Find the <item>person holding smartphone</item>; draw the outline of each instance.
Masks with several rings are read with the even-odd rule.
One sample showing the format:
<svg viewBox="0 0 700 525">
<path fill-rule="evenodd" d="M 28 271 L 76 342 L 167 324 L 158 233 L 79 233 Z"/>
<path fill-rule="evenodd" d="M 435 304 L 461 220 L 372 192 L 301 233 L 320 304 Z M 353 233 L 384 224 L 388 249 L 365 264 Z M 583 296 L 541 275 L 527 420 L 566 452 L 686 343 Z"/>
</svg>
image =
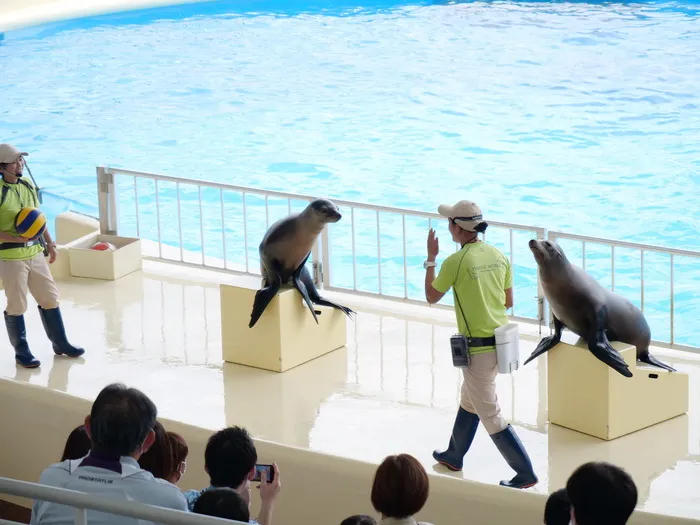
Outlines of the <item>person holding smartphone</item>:
<svg viewBox="0 0 700 525">
<path fill-rule="evenodd" d="M 480 422 L 482 423 L 505 460 L 516 473 L 514 478 L 500 482 L 504 487 L 525 488 L 533 486 L 538 480 L 533 470 L 529 456 L 511 425 L 507 424 L 501 413 L 496 391 L 495 378 L 498 372 L 494 330 L 508 322 L 507 311 L 513 304 L 513 280 L 510 262 L 497 248 L 479 239 L 479 233 L 484 233 L 488 225 L 483 219 L 481 208 L 474 202 L 463 200 L 452 206 L 443 204 L 438 207 L 438 213 L 448 219 L 452 240 L 462 246 L 459 251 L 449 256 L 442 264 L 439 274 L 435 277 L 436 258 L 439 252 L 439 244 L 434 230 L 430 229 L 427 241 L 427 259 L 425 263 L 425 296 L 428 304 L 438 303 L 451 287 L 455 298 L 455 310 L 459 334 L 463 336 L 468 356 L 461 356 L 468 361 L 468 366 L 460 366 L 463 376 L 460 404 L 448 447 L 445 451 L 433 451 L 433 458 L 454 472 L 462 469 L 464 457 L 471 445 Z"/>
<path fill-rule="evenodd" d="M 271 525 L 276 500 L 281 488 L 280 471 L 275 463 L 268 465 L 258 465 L 255 445 L 247 429 L 237 426 L 231 426 L 214 433 L 208 440 L 205 450 L 205 469 L 210 478 L 210 486 L 200 490 L 188 490 L 184 492 L 189 510 L 193 510 L 200 495 L 212 489 L 227 487 L 236 491 L 250 507 L 251 500 L 251 482 L 259 481 L 257 487 L 260 491 L 261 507 L 257 519 L 250 519 L 250 524 Z"/>
</svg>

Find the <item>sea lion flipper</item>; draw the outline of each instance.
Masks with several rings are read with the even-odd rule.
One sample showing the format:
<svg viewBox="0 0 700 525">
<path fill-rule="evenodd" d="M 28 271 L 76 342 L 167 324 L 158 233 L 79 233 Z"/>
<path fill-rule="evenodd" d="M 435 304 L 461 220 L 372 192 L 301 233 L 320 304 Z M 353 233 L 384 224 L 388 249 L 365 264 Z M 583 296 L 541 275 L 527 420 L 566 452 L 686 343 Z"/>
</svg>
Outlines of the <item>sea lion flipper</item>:
<svg viewBox="0 0 700 525">
<path fill-rule="evenodd" d="M 676 369 L 662 362 L 656 358 L 647 351 L 645 354 L 641 354 L 638 359 L 642 362 L 656 366 L 666 370 L 670 372 L 676 372 Z"/>
<path fill-rule="evenodd" d="M 624 359 L 619 352 L 612 347 L 606 334 L 607 310 L 605 306 L 600 306 L 595 313 L 595 321 L 591 329 L 592 332 L 588 338 L 588 345 L 589 349 L 594 356 L 621 374 L 626 377 L 632 377 L 633 375 Z"/>
<path fill-rule="evenodd" d="M 332 307 L 340 310 L 351 318 L 355 312 L 351 309 L 328 300 L 324 298 L 319 294 L 308 269 L 304 265 L 299 272 L 299 279 L 305 286 L 308 292 L 310 298 L 313 303 L 324 306 Z"/>
<path fill-rule="evenodd" d="M 249 328 L 252 328 L 257 322 L 270 302 L 271 302 L 281 287 L 281 278 L 278 272 L 264 267 L 263 278 L 263 287 L 257 291 L 255 296 L 249 324 Z"/>
<path fill-rule="evenodd" d="M 299 292 L 307 305 L 313 316 L 317 324 L 319 323 L 317 315 L 315 311 L 307 289 L 303 282 L 299 278 L 298 273 L 293 274 L 293 283 L 295 287 Z"/>
<path fill-rule="evenodd" d="M 532 353 L 523 364 L 523 366 L 535 359 L 542 354 L 550 350 L 560 342 L 561 338 L 561 334 L 564 327 L 563 323 L 555 316 L 553 316 L 555 330 L 553 335 L 543 338 Z"/>
</svg>

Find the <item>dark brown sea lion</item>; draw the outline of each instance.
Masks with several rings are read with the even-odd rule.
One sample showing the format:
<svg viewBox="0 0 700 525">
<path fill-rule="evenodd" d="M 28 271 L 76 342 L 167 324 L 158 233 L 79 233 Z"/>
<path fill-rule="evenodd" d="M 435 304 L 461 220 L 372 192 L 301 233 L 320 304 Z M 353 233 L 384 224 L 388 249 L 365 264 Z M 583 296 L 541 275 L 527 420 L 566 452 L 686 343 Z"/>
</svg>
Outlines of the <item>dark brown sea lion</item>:
<svg viewBox="0 0 700 525">
<path fill-rule="evenodd" d="M 570 263 L 559 245 L 548 240 L 533 240 L 528 243 L 536 262 L 545 297 L 551 306 L 554 319 L 554 335 L 542 339 L 524 365 L 558 344 L 564 327 L 586 340 L 590 351 L 596 357 L 624 376 L 629 377 L 633 375 L 620 353 L 610 345 L 610 340 L 635 345 L 637 360 L 670 371 L 676 371 L 672 367 L 661 362 L 649 353 L 651 335 L 649 326 L 642 312 L 625 298 L 603 287 L 591 276 L 580 268 Z"/>
</svg>

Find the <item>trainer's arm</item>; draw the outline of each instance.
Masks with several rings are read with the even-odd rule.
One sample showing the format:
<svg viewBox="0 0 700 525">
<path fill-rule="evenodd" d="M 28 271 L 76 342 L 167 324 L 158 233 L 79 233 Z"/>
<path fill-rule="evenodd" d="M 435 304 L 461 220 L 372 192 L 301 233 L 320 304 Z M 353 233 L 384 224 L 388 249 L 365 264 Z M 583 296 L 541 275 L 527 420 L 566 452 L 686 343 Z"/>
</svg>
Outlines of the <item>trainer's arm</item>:
<svg viewBox="0 0 700 525">
<path fill-rule="evenodd" d="M 506 295 L 505 305 L 506 309 L 508 309 L 512 308 L 514 303 L 513 298 L 513 288 L 511 287 L 506 289 L 505 290 L 505 297 Z"/>
<path fill-rule="evenodd" d="M 0 232 L 0 241 L 5 242 L 12 242 L 27 243 L 28 239 L 22 237 L 18 235 L 16 235 L 9 233 L 4 232 Z"/>
<path fill-rule="evenodd" d="M 434 288 L 432 284 L 435 279 L 435 267 L 430 267 L 426 270 L 425 283 L 425 294 L 426 300 L 429 304 L 433 304 L 438 302 L 444 297 L 445 293 L 439 291 Z"/>
<path fill-rule="evenodd" d="M 47 244 L 48 245 L 55 244 L 48 230 L 45 230 L 43 233 L 43 237 Z"/>
</svg>

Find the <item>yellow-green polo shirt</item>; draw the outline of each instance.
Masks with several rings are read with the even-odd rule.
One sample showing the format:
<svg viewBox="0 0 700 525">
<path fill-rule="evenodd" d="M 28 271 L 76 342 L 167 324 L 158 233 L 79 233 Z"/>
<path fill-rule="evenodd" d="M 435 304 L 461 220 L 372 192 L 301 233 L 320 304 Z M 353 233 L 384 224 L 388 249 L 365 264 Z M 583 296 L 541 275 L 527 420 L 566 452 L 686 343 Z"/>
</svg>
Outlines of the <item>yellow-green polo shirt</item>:
<svg viewBox="0 0 700 525">
<path fill-rule="evenodd" d="M 513 287 L 512 268 L 509 260 L 496 248 L 484 242 L 466 244 L 461 250 L 447 257 L 432 285 L 437 290 L 445 294 L 454 285 L 453 294 L 457 294 L 459 303 L 455 299 L 455 310 L 459 333 L 470 336 L 463 318 L 466 317 L 472 337 L 492 337 L 496 328 L 508 322 L 505 305 L 505 289 Z M 477 354 L 495 350 L 495 345 L 470 349 L 470 353 Z M 459 304 L 464 308 L 464 317 L 459 310 Z"/>
<path fill-rule="evenodd" d="M 5 199 L 0 208 L 0 231 L 17 235 L 15 224 L 15 219 L 20 210 L 24 207 L 38 207 L 38 200 L 35 189 L 30 181 L 25 181 L 14 183 L 8 183 L 0 178 L 0 194 L 7 188 Z M 37 254 L 43 251 L 43 247 L 39 243 L 29 247 L 25 246 L 10 249 L 0 250 L 0 259 L 5 260 L 23 260 L 32 258 Z"/>
</svg>

